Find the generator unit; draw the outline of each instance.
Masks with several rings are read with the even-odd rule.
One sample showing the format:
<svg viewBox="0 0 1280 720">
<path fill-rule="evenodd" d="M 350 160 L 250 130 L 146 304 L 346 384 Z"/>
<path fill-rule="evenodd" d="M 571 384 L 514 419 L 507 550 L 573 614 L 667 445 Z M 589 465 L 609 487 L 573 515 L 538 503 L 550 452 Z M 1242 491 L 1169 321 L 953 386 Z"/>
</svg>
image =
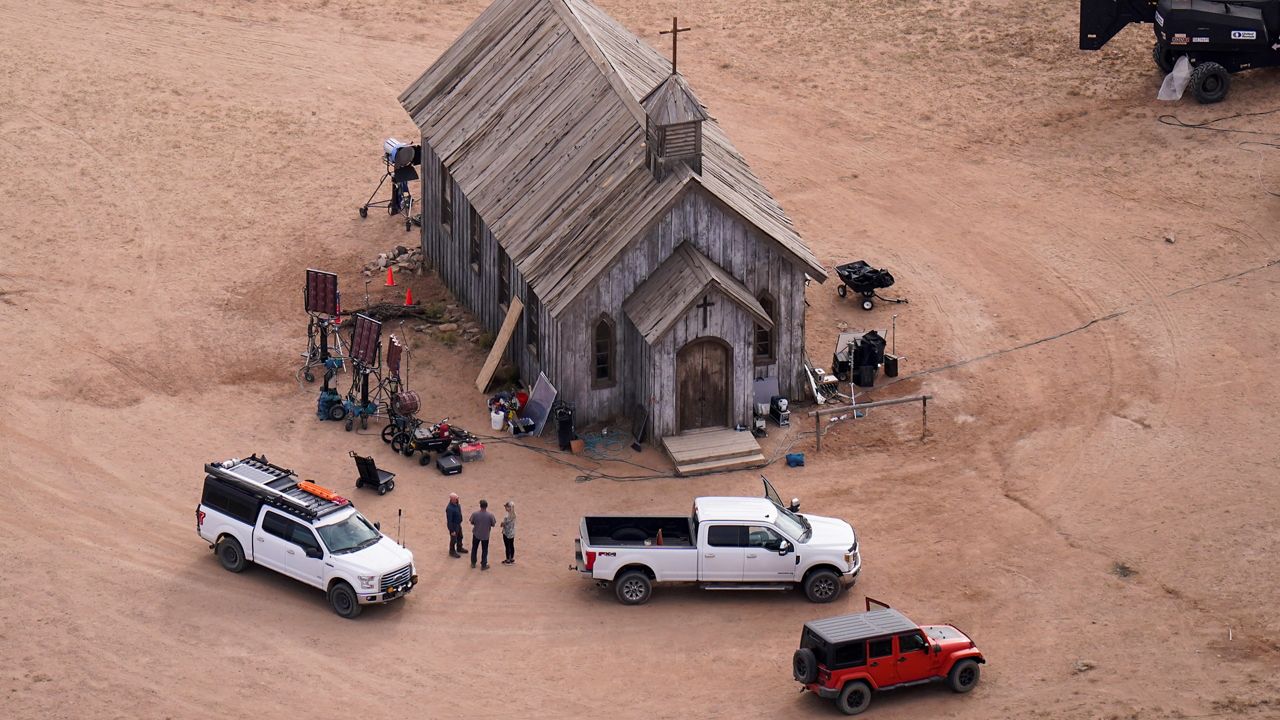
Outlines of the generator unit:
<svg viewBox="0 0 1280 720">
<path fill-rule="evenodd" d="M 1189 86 L 1196 100 L 1202 103 L 1214 103 L 1223 100 L 1228 93 L 1232 74 L 1243 70 L 1280 65 L 1280 0 L 1232 0 L 1228 3 L 1206 0 L 1080 0 L 1080 49 L 1098 50 L 1129 23 L 1153 23 L 1154 29 L 1153 60 L 1163 73 L 1170 73 L 1179 57 L 1186 56 L 1192 68 Z"/>
</svg>

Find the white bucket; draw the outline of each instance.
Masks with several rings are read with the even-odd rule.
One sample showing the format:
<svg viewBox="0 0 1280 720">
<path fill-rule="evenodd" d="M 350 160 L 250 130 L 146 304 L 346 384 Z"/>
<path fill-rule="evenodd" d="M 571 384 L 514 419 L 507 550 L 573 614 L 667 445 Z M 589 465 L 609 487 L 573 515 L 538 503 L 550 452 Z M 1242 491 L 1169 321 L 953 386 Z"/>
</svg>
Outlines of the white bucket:
<svg viewBox="0 0 1280 720">
<path fill-rule="evenodd" d="M 491 429 L 497 431 L 501 431 L 505 424 L 505 415 L 501 410 L 496 410 L 491 413 Z"/>
</svg>

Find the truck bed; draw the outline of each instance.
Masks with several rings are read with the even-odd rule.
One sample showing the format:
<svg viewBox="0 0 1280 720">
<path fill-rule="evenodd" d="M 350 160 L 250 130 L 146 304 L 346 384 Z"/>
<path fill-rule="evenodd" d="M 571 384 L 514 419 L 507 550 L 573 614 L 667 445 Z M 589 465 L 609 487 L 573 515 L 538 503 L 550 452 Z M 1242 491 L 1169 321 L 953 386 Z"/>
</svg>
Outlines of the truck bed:
<svg viewBox="0 0 1280 720">
<path fill-rule="evenodd" d="M 658 534 L 661 530 L 661 547 L 693 547 L 693 536 L 690 518 L 677 516 L 585 516 L 582 525 L 582 535 L 591 547 L 628 547 L 659 546 Z"/>
</svg>

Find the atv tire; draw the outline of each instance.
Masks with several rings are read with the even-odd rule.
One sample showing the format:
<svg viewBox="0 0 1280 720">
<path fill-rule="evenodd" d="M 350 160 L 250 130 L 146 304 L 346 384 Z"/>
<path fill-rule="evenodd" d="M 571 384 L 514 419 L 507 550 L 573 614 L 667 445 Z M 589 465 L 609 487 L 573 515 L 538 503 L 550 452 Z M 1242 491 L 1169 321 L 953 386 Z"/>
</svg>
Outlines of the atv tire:
<svg viewBox="0 0 1280 720">
<path fill-rule="evenodd" d="M 1191 72 L 1189 84 L 1195 98 L 1200 104 L 1210 104 L 1219 102 L 1226 98 L 1230 85 L 1230 75 L 1223 66 L 1215 62 L 1205 62 L 1195 66 Z"/>
<path fill-rule="evenodd" d="M 1160 71 L 1165 74 L 1172 72 L 1175 63 L 1177 59 L 1173 52 L 1171 47 L 1157 41 L 1153 46 L 1153 60 Z"/>
</svg>

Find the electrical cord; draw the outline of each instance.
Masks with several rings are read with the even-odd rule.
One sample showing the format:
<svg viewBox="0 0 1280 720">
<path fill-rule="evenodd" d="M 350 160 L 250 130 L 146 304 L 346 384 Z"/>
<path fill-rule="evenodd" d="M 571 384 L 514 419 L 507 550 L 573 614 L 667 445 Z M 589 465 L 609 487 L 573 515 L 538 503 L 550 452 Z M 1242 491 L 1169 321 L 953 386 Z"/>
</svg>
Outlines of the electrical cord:
<svg viewBox="0 0 1280 720">
<path fill-rule="evenodd" d="M 1233 119 L 1271 115 L 1280 112 L 1280 107 L 1272 110 L 1244 113 L 1239 113 L 1196 123 L 1190 123 L 1182 120 L 1172 114 L 1165 114 L 1157 117 L 1157 121 L 1166 125 L 1187 129 L 1207 130 L 1226 133 L 1251 134 L 1269 136 L 1280 136 L 1280 132 L 1275 132 L 1229 128 L 1213 127 L 1217 123 Z"/>
</svg>

